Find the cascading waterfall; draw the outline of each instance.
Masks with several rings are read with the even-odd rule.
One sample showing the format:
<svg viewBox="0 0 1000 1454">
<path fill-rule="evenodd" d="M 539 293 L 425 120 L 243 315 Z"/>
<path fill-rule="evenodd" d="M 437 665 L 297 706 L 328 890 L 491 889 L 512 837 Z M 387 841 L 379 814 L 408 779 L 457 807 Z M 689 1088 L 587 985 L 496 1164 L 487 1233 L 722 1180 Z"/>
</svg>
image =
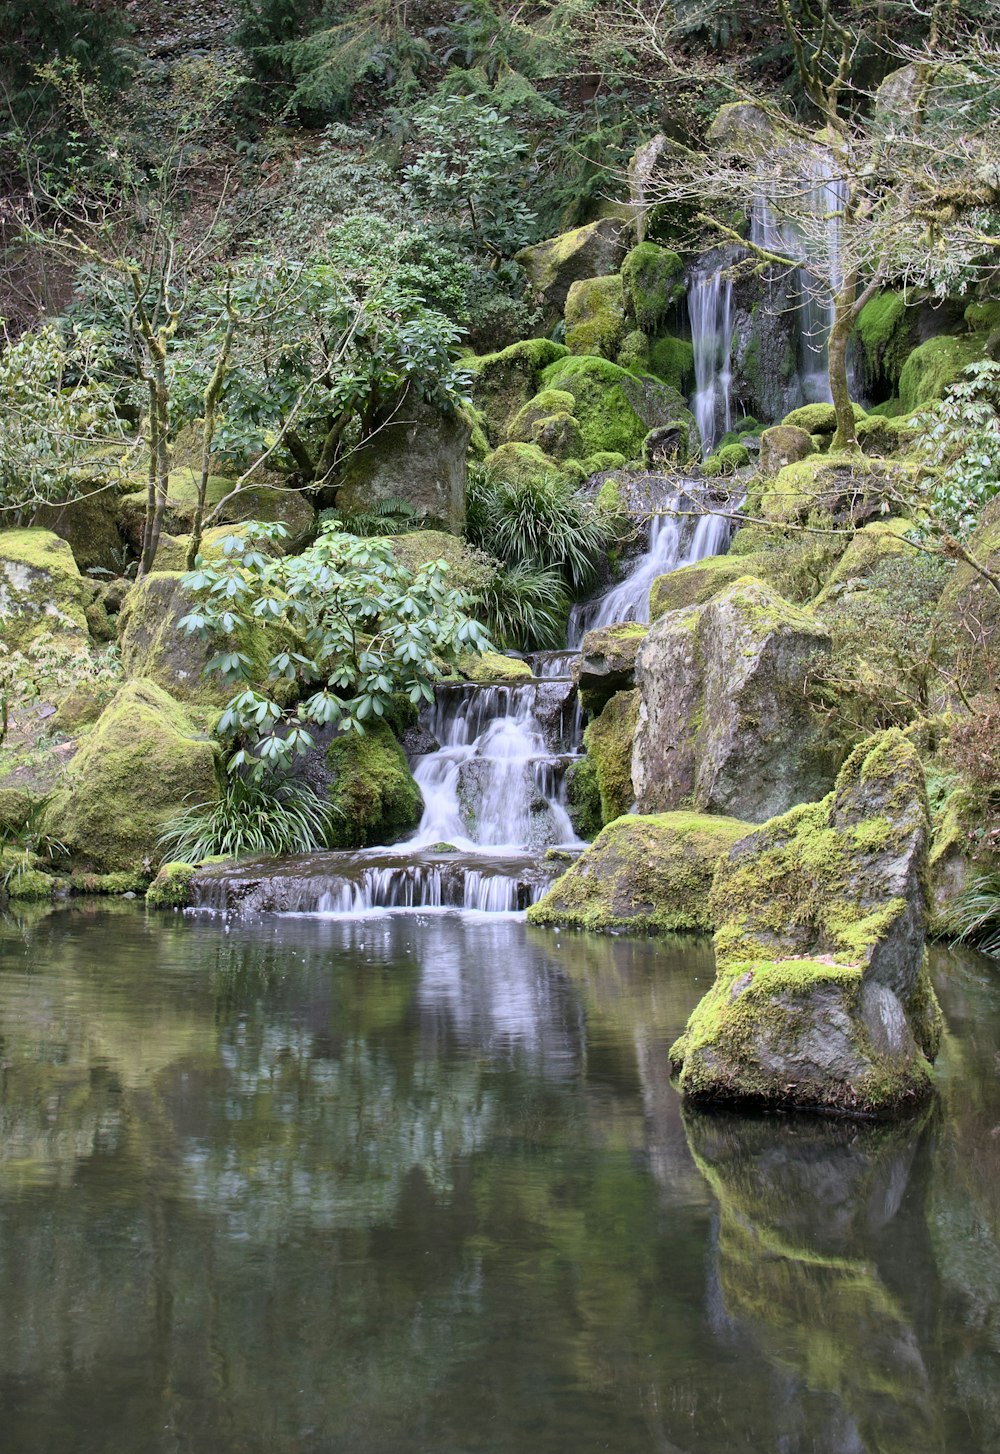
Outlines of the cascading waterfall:
<svg viewBox="0 0 1000 1454">
<path fill-rule="evenodd" d="M 691 406 L 699 430 L 703 454 L 708 455 L 720 433 L 728 433 L 732 427 L 732 407 L 731 394 L 732 372 L 731 360 L 733 327 L 732 284 L 727 262 L 721 258 L 713 267 L 695 270 L 690 277 L 687 297 L 694 357 L 695 391 Z"/>
<path fill-rule="evenodd" d="M 649 546 L 621 584 L 573 612 L 569 649 L 530 656 L 531 677 L 512 685 L 451 683 L 440 686 L 419 724 L 438 746 L 412 759 L 411 768 L 425 800 L 421 823 L 408 842 L 351 853 L 318 853 L 272 862 L 214 866 L 201 871 L 195 883 L 198 907 L 216 912 L 342 915 L 397 909 L 461 909 L 494 913 L 524 910 L 539 898 L 564 867 L 565 851 L 550 859 L 549 849 L 573 851 L 581 847 L 567 809 L 566 770 L 581 754 L 583 721 L 570 670 L 584 632 L 594 626 L 648 619 L 649 590 L 656 576 L 724 549 L 728 525 L 722 517 L 678 518 L 669 512 L 685 507 L 684 493 L 674 493 L 651 521 Z"/>
</svg>

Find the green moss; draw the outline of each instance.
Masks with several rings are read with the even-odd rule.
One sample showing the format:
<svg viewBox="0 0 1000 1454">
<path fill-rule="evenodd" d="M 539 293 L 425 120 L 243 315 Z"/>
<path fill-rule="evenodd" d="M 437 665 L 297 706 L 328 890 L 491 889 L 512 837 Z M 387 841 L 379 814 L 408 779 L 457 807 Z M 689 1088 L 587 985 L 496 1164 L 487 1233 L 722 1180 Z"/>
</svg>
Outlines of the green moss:
<svg viewBox="0 0 1000 1454">
<path fill-rule="evenodd" d="M 206 504 L 209 509 L 222 505 L 217 517 L 222 525 L 233 525 L 254 520 L 284 523 L 289 531 L 289 545 L 303 545 L 315 529 L 315 509 L 301 491 L 274 486 L 250 484 L 233 493 L 235 481 L 224 476 L 210 476 L 207 483 Z M 163 529 L 172 537 L 180 537 L 191 530 L 196 510 L 198 475 L 192 468 L 171 471 L 168 481 L 168 498 L 163 520 Z M 146 507 L 146 492 L 144 488 L 121 498 L 119 512 L 122 530 L 136 548 L 141 543 Z"/>
<path fill-rule="evenodd" d="M 623 816 L 606 826 L 594 843 L 528 914 L 529 921 L 538 924 L 565 924 L 588 930 L 622 929 L 657 933 L 681 931 L 704 932 L 711 928 L 707 896 L 718 859 L 751 829 L 737 820 L 677 812 L 646 816 Z"/>
<path fill-rule="evenodd" d="M 463 678 L 471 682 L 483 684 L 514 684 L 531 680 L 531 668 L 526 661 L 496 652 L 490 651 L 480 655 L 470 654 L 463 655 L 459 663 L 459 669 Z"/>
<path fill-rule="evenodd" d="M 890 419 L 905 417 L 907 412 L 898 397 L 894 397 L 869 409 L 869 417 L 880 417 Z"/>
<path fill-rule="evenodd" d="M 29 821 L 38 804 L 38 800 L 34 795 L 23 789 L 15 787 L 0 787 L 0 837 L 13 835 Z"/>
<path fill-rule="evenodd" d="M 845 552 L 829 577 L 823 591 L 814 605 L 820 610 L 829 598 L 848 582 L 867 578 L 884 560 L 912 554 L 912 549 L 901 539 L 913 529 L 913 522 L 904 518 L 873 523 L 865 527 L 852 536 Z"/>
<path fill-rule="evenodd" d="M 957 380 L 967 365 L 980 360 L 985 356 L 985 341 L 981 335 L 966 336 L 940 336 L 929 339 L 917 347 L 909 354 L 900 374 L 899 383 L 899 398 L 904 412 L 908 413 L 922 405 L 941 398 L 949 386 Z"/>
<path fill-rule="evenodd" d="M 896 388 L 906 358 L 913 346 L 916 322 L 915 314 L 908 309 L 903 293 L 887 290 L 870 299 L 859 315 L 856 327 L 863 363 L 865 381 L 871 387 Z"/>
<path fill-rule="evenodd" d="M 694 346 L 687 340 L 665 335 L 655 340 L 649 350 L 649 367 L 651 371 L 669 385 L 685 395 L 692 390 L 694 378 Z M 619 362 L 624 363 L 624 359 L 620 357 Z"/>
<path fill-rule="evenodd" d="M 992 299 L 969 302 L 965 310 L 964 319 L 970 330 L 974 332 L 988 332 L 1000 326 L 1000 300 Z"/>
<path fill-rule="evenodd" d="M 832 404 L 818 403 L 803 406 L 791 412 L 781 421 L 781 425 L 799 428 L 811 435 L 833 435 L 836 430 L 836 412 Z M 856 423 L 867 417 L 867 412 L 855 403 L 852 407 Z"/>
<path fill-rule="evenodd" d="M 898 498 L 917 473 L 916 467 L 905 461 L 886 462 L 876 458 L 828 454 L 811 456 L 784 466 L 761 493 L 758 512 L 775 525 L 801 523 L 824 525 L 834 521 L 840 525 L 864 523 L 865 519 L 881 513 L 884 504 L 892 514 L 898 509 Z"/>
<path fill-rule="evenodd" d="M 11 874 L 6 881 L 6 893 L 11 901 L 39 902 L 51 899 L 60 882 L 52 876 L 35 868 L 26 868 Z M 4 891 L 0 884 L 0 892 Z"/>
<path fill-rule="evenodd" d="M 472 375 L 471 393 L 483 420 L 485 431 L 491 443 L 495 446 L 507 440 L 510 428 L 519 411 L 539 392 L 539 385 L 543 370 L 569 354 L 566 348 L 547 339 L 532 339 L 511 346 L 494 354 L 469 357 L 462 362 Z"/>
<path fill-rule="evenodd" d="M 76 861 L 103 871 L 149 871 L 159 858 L 157 840 L 168 820 L 181 810 L 186 801 L 210 802 L 218 793 L 214 744 L 198 736 L 186 711 L 153 681 L 135 680 L 121 688 L 72 760 L 62 786 L 45 807 L 45 830 L 67 846 Z"/>
<path fill-rule="evenodd" d="M 621 270 L 625 304 L 629 317 L 634 320 L 638 328 L 649 334 L 656 334 L 685 292 L 685 264 L 677 253 L 648 242 L 642 242 L 632 249 L 625 258 Z"/>
<path fill-rule="evenodd" d="M 22 650 L 44 632 L 64 640 L 78 638 L 83 645 L 89 633 L 86 615 L 87 593 L 70 546 L 56 534 L 46 530 L 27 528 L 0 531 L 0 638 L 13 649 Z"/>
<path fill-rule="evenodd" d="M 570 356 L 557 361 L 545 370 L 542 376 L 544 387 L 565 390 L 574 396 L 576 417 L 580 424 L 584 445 L 588 455 L 602 451 L 615 451 L 631 461 L 639 456 L 645 436 L 652 430 L 676 424 L 691 435 L 695 428 L 694 421 L 679 393 L 658 380 L 639 377 L 606 360 L 588 356 Z"/>
<path fill-rule="evenodd" d="M 566 344 L 572 354 L 614 358 L 625 336 L 625 308 L 621 276 L 616 275 L 581 280 L 573 283 L 567 296 L 565 308 L 566 332 Z"/>
<path fill-rule="evenodd" d="M 394 537 L 391 542 L 394 556 L 405 568 L 414 573 L 423 566 L 439 561 L 447 563 L 447 585 L 474 595 L 486 589 L 494 578 L 499 565 L 489 555 L 467 544 L 460 538 L 444 531 L 418 531 Z"/>
<path fill-rule="evenodd" d="M 161 866 L 155 878 L 148 888 L 145 897 L 147 906 L 151 908 L 170 908 L 187 907 L 191 902 L 191 882 L 197 870 L 195 866 L 184 862 L 170 862 Z"/>
<path fill-rule="evenodd" d="M 763 551 L 754 554 L 707 557 L 691 565 L 682 567 L 656 579 L 650 593 L 650 621 L 654 622 L 668 612 L 701 605 L 714 598 L 736 581 L 745 577 L 753 577 L 771 585 L 781 585 L 784 560 L 778 551 Z"/>
<path fill-rule="evenodd" d="M 509 428 L 510 440 L 517 442 L 532 442 L 532 431 L 539 422 L 558 414 L 572 414 L 575 402 L 571 393 L 557 389 L 545 389 L 536 395 L 517 412 Z"/>
<path fill-rule="evenodd" d="M 603 825 L 600 794 L 595 765 L 589 757 L 585 756 L 568 766 L 566 777 L 566 794 L 568 811 L 574 830 L 581 839 L 589 842 L 597 836 Z"/>
<path fill-rule="evenodd" d="M 587 726 L 584 736 L 585 749 L 594 766 L 600 796 L 602 821 L 607 824 L 628 811 L 636 798 L 631 778 L 632 750 L 640 702 L 638 690 L 617 692 L 606 704 L 598 717 Z"/>
<path fill-rule="evenodd" d="M 409 770 L 403 750 L 387 725 L 378 723 L 370 726 L 362 737 L 354 733 L 336 736 L 327 750 L 326 763 L 333 776 L 328 795 L 334 811 L 330 836 L 330 848 L 353 849 L 394 842 L 418 825 L 422 811 L 422 795 Z"/>
<path fill-rule="evenodd" d="M 631 372 L 639 374 L 650 371 L 651 366 L 650 355 L 650 338 L 640 330 L 634 329 L 626 333 L 617 354 L 616 360 L 619 366 Z"/>
<path fill-rule="evenodd" d="M 121 896 L 127 894 L 144 894 L 149 881 L 149 875 L 132 871 L 120 871 L 107 873 L 74 872 L 68 880 L 70 893 L 81 896 Z"/>
<path fill-rule="evenodd" d="M 750 464 L 751 457 L 746 447 L 738 443 L 732 443 L 723 446 L 702 462 L 701 471 L 704 476 L 711 477 L 727 476 Z"/>
<path fill-rule="evenodd" d="M 610 514 L 620 514 L 624 508 L 619 481 L 608 478 L 601 486 L 596 499 L 598 508 Z M 588 476 L 623 469 L 626 463 L 624 456 L 614 452 L 602 451 L 588 457 L 585 463 Z"/>
<path fill-rule="evenodd" d="M 578 479 L 560 462 L 549 455 L 535 443 L 512 442 L 501 446 L 490 454 L 484 462 L 485 467 L 498 477 L 516 484 L 530 485 L 539 480 L 553 477 L 567 482 L 576 483 Z"/>
</svg>

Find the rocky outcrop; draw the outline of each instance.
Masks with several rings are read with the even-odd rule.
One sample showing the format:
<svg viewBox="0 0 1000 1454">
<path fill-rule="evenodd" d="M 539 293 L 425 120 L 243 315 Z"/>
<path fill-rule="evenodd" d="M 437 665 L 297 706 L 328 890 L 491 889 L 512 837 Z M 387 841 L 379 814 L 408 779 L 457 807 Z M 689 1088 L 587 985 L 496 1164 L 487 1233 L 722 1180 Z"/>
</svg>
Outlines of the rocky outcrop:
<svg viewBox="0 0 1000 1454">
<path fill-rule="evenodd" d="M 524 437 L 515 423 L 524 407 L 540 392 L 542 372 L 558 360 L 569 356 L 566 347 L 546 339 L 530 339 L 510 346 L 496 353 L 476 356 L 463 360 L 472 375 L 471 391 L 475 405 L 481 416 L 488 440 L 494 447 L 509 440 Z"/>
<path fill-rule="evenodd" d="M 920 757 L 895 728 L 860 745 L 843 766 L 833 791 L 822 802 L 798 806 L 735 843 L 717 869 L 711 897 L 719 975 L 671 1052 L 685 1096 L 699 1100 L 734 1100 L 883 1115 L 924 1098 L 930 1090 L 929 1065 L 937 1050 L 941 1021 L 926 967 L 928 812 Z"/>
<path fill-rule="evenodd" d="M 619 453 L 629 460 L 639 459 L 646 436 L 652 431 L 669 428 L 676 434 L 677 447 L 674 451 L 682 460 L 700 448 L 696 423 L 679 391 L 653 377 L 640 377 L 607 360 L 591 356 L 569 356 L 558 360 L 544 370 L 542 381 L 545 389 L 564 391 L 574 398 L 574 416 L 579 424 L 587 456 L 606 450 Z"/>
<path fill-rule="evenodd" d="M 577 281 L 617 273 L 627 248 L 626 228 L 620 219 L 604 218 L 521 250 L 515 259 L 523 269 L 542 313 L 539 331 L 548 332 L 562 316 L 571 286 Z"/>
<path fill-rule="evenodd" d="M 338 487 L 337 504 L 342 510 L 363 510 L 384 500 L 402 500 L 434 524 L 459 534 L 464 526 L 467 477 L 467 455 L 472 432 L 471 422 L 461 412 L 443 413 L 423 402 L 403 401 L 398 418 L 384 425 L 354 453 Z"/>
<path fill-rule="evenodd" d="M 816 454 L 783 467 L 765 489 L 760 499 L 759 512 L 764 519 L 777 525 L 799 524 L 810 522 L 857 528 L 886 514 L 899 514 L 902 509 L 901 501 L 916 481 L 917 466 L 860 456 Z"/>
<path fill-rule="evenodd" d="M 73 758 L 63 783 L 45 810 L 45 830 L 66 846 L 76 861 L 102 871 L 154 869 L 159 858 L 158 839 L 168 820 L 191 802 L 210 802 L 217 796 L 216 750 L 208 736 L 200 734 L 186 711 L 153 681 L 136 680 L 123 685 Z"/>
<path fill-rule="evenodd" d="M 626 622 L 593 629 L 584 635 L 579 655 L 572 663 L 572 680 L 580 692 L 585 711 L 597 714 L 613 695 L 633 688 L 637 654 L 647 634 L 647 627 L 638 623 Z"/>
<path fill-rule="evenodd" d="M 741 578 L 705 605 L 667 613 L 654 624 L 638 654 L 636 676 L 642 698 L 631 772 L 640 812 L 670 811 L 684 807 L 761 822 L 796 803 L 820 797 L 832 780 L 821 732 L 811 713 L 806 689 L 813 673 L 830 652 L 830 633 L 808 613 L 790 604 L 760 580 Z"/>
<path fill-rule="evenodd" d="M 749 825 L 730 819 L 686 813 L 667 813 L 653 816 L 623 816 L 609 824 L 566 874 L 528 912 L 529 921 L 538 924 L 559 924 L 590 930 L 624 929 L 634 932 L 708 931 L 712 928 L 709 895 L 715 869 L 722 855 L 749 830 Z"/>
<path fill-rule="evenodd" d="M 12 650 L 22 650 L 43 634 L 51 635 L 66 644 L 85 643 L 88 633 L 86 611 L 91 593 L 81 575 L 69 544 L 49 530 L 27 528 L 0 532 L 0 638 Z"/>
</svg>

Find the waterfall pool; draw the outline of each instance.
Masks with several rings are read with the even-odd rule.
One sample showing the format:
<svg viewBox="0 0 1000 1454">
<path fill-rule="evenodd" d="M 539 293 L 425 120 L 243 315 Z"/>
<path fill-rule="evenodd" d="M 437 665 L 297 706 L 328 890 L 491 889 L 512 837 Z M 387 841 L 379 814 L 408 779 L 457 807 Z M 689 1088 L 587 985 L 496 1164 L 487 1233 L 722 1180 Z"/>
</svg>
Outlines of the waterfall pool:
<svg viewBox="0 0 1000 1454">
<path fill-rule="evenodd" d="M 560 935 L 505 916 L 442 914 L 231 920 L 80 902 L 0 919 L 0 1424 L 7 1454 L 596 1454 L 605 1451 L 986 1454 L 1000 1437 L 1000 981 L 985 960 L 937 949 L 933 964 L 948 1023 L 935 1108 L 897 1125 L 687 1115 L 670 1084 L 666 1050 L 713 973 L 705 942 Z"/>
</svg>

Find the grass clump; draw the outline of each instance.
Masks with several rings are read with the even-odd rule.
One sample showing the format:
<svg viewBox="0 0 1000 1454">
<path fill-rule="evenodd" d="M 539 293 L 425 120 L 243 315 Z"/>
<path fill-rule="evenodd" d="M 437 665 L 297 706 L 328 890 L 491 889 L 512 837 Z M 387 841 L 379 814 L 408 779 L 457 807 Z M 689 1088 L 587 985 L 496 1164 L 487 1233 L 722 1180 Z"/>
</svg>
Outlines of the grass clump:
<svg viewBox="0 0 1000 1454">
<path fill-rule="evenodd" d="M 325 847 L 331 830 L 331 808 L 308 785 L 289 779 L 261 781 L 251 777 L 228 776 L 217 800 L 193 803 L 171 819 L 159 837 L 159 848 L 174 862 L 196 863 L 215 854 L 233 859 L 254 855 L 280 856 L 311 851 Z"/>
</svg>

